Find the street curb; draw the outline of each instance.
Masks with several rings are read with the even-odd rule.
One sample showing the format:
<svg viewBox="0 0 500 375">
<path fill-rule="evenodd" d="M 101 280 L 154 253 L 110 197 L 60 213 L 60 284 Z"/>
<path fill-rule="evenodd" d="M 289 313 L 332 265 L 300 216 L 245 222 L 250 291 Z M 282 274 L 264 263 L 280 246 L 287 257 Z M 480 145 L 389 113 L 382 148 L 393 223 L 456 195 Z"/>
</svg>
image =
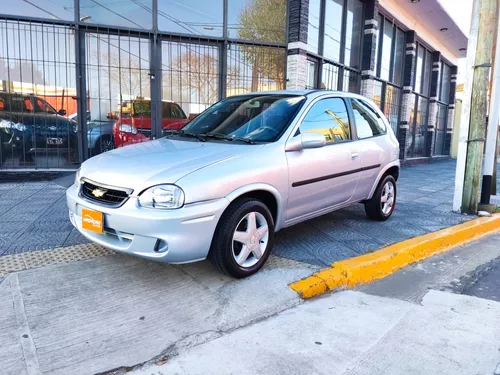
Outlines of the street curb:
<svg viewBox="0 0 500 375">
<path fill-rule="evenodd" d="M 387 276 L 408 265 L 421 260 L 446 251 L 492 233 L 500 230 L 500 215 L 475 219 L 455 226 L 400 242 L 381 249 L 372 253 L 333 263 L 330 267 L 301 280 L 289 284 L 290 288 L 298 293 L 302 298 L 307 299 L 324 293 L 328 291 L 350 288 L 360 284 L 365 284 Z"/>
</svg>

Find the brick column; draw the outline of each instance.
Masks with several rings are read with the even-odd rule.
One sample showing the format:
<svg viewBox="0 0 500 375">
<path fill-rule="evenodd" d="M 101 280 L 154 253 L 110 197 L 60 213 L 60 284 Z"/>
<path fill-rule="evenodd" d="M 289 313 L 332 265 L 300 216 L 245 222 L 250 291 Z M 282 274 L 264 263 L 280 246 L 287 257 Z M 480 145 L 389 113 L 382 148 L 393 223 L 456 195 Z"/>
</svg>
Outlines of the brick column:
<svg viewBox="0 0 500 375">
<path fill-rule="evenodd" d="M 427 125 L 427 134 L 425 148 L 425 156 L 429 157 L 432 156 L 436 139 L 436 134 L 438 115 L 438 103 L 440 92 L 439 83 L 440 85 L 441 63 L 441 52 L 434 52 L 432 55 L 432 67 L 430 89 L 430 94 L 429 109 Z"/>
<path fill-rule="evenodd" d="M 456 84 L 457 80 L 458 66 L 451 66 L 451 74 L 450 89 L 449 98 L 448 117 L 446 135 L 445 143 L 444 148 L 444 154 L 449 155 L 451 149 L 451 145 L 453 129 L 454 122 L 455 106 Z"/>
<path fill-rule="evenodd" d="M 414 83 L 416 66 L 415 62 L 416 48 L 416 33 L 411 30 L 406 32 L 406 47 L 403 78 L 403 91 L 401 113 L 398 134 L 398 138 L 400 145 L 400 159 L 405 159 L 406 157 L 407 150 L 411 147 L 412 139 L 409 129 L 410 125 L 410 110 L 412 101 L 414 102 L 415 98 L 413 94 L 413 87 Z"/>
<path fill-rule="evenodd" d="M 307 46 L 308 20 L 309 0 L 289 0 L 289 7 L 288 11 L 289 17 L 288 43 L 287 56 L 287 72 L 286 89 L 298 90 L 305 89 L 307 80 Z"/>
<path fill-rule="evenodd" d="M 377 32 L 379 28 L 378 13 L 378 0 L 368 0 L 365 4 L 365 9 L 364 34 L 362 48 L 362 68 L 361 85 L 360 94 L 370 99 L 373 99 L 374 89 L 374 78 L 376 75 L 375 69 L 377 56 L 377 45 L 378 41 Z"/>
</svg>

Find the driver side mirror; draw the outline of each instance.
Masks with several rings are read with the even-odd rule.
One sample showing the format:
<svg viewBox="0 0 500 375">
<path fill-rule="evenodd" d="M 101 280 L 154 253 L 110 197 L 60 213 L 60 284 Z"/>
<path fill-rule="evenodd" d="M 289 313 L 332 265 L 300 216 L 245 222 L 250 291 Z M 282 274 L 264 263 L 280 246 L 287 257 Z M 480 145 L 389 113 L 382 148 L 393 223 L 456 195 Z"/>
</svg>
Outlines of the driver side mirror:
<svg viewBox="0 0 500 375">
<path fill-rule="evenodd" d="M 286 152 L 293 151 L 300 151 L 304 149 L 320 148 L 326 146 L 326 141 L 325 136 L 319 133 L 315 133 L 311 132 L 312 133 L 303 133 L 292 138 L 287 142 L 285 149 Z"/>
<path fill-rule="evenodd" d="M 58 112 L 59 115 L 64 116 L 66 115 L 67 111 L 64 109 L 60 109 Z"/>
</svg>

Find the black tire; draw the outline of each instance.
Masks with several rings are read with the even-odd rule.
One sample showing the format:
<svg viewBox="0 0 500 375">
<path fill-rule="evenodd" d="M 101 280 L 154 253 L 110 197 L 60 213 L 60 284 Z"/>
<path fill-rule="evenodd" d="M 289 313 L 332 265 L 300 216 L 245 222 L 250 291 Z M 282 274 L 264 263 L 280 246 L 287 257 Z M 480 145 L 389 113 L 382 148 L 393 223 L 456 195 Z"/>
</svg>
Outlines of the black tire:
<svg viewBox="0 0 500 375">
<path fill-rule="evenodd" d="M 215 268 L 224 273 L 235 278 L 244 278 L 252 275 L 259 271 L 265 263 L 270 254 L 274 240 L 274 221 L 271 213 L 266 205 L 261 201 L 251 198 L 244 198 L 233 201 L 222 216 L 217 226 L 212 243 L 209 255 L 211 261 Z M 268 228 L 268 242 L 261 258 L 254 265 L 247 267 L 243 267 L 238 264 L 233 255 L 233 234 L 245 216 L 252 212 L 260 213 L 265 218 Z"/>
<path fill-rule="evenodd" d="M 391 175 L 385 175 L 381 180 L 374 193 L 373 197 L 369 200 L 365 202 L 365 212 L 369 218 L 378 221 L 385 221 L 390 218 L 395 209 L 397 197 L 397 188 L 395 178 Z M 387 183 L 392 183 L 394 189 L 393 202 L 392 208 L 388 212 L 384 212 L 382 208 L 382 195 L 385 187 Z"/>
</svg>

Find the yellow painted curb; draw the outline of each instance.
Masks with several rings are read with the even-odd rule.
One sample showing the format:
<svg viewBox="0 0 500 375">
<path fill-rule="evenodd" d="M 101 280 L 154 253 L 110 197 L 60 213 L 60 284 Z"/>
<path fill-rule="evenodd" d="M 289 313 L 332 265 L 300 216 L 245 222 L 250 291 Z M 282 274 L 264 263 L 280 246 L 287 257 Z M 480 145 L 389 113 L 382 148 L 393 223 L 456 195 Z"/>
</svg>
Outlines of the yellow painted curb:
<svg viewBox="0 0 500 375">
<path fill-rule="evenodd" d="M 500 215 L 495 215 L 491 217 L 475 219 L 455 226 L 404 241 L 361 256 L 333 263 L 331 267 L 289 285 L 291 289 L 297 292 L 301 297 L 306 299 L 326 292 L 340 289 L 351 288 L 357 285 L 367 283 L 385 277 L 410 264 L 456 247 L 496 231 L 500 231 Z"/>
</svg>

